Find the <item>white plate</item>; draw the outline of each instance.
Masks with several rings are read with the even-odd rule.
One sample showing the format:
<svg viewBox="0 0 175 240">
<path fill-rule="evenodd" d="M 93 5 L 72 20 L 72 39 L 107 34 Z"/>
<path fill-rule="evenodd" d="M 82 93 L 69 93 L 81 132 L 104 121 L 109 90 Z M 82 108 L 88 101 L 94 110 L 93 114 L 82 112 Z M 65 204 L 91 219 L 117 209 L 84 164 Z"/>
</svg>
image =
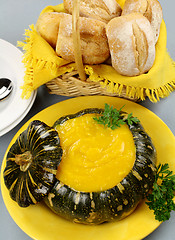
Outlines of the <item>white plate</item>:
<svg viewBox="0 0 175 240">
<path fill-rule="evenodd" d="M 33 104 L 36 97 L 36 91 L 32 93 L 31 97 L 28 99 L 22 99 L 21 96 L 22 92 L 21 87 L 23 85 L 23 81 L 25 69 L 23 64 L 22 61 L 22 52 L 17 48 L 8 42 L 4 40 L 0 39 L 0 78 L 9 78 L 13 83 L 13 90 L 11 94 L 8 98 L 3 101 L 0 102 L 0 136 L 4 135 L 6 133 L 16 126 L 26 115 L 29 111 Z"/>
</svg>

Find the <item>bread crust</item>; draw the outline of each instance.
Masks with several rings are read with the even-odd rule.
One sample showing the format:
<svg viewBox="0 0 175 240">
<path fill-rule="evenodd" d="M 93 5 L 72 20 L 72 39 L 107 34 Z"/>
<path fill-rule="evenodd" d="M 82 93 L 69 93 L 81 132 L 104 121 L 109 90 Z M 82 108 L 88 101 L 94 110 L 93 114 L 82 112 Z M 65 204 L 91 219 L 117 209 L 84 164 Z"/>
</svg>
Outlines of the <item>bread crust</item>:
<svg viewBox="0 0 175 240">
<path fill-rule="evenodd" d="M 116 71 L 122 75 L 129 76 L 134 76 L 142 74 L 148 71 L 152 66 L 154 62 L 155 58 L 155 48 L 154 37 L 152 29 L 149 21 L 142 14 L 138 13 L 133 13 L 131 14 L 112 19 L 107 25 L 106 29 L 112 61 L 112 65 Z"/>
<path fill-rule="evenodd" d="M 58 37 L 59 25 L 61 20 L 64 16 L 69 15 L 66 13 L 50 12 L 46 12 L 42 14 L 41 14 L 38 19 L 36 25 L 36 29 L 39 34 L 54 48 L 56 47 L 57 37 Z"/>
<path fill-rule="evenodd" d="M 116 1 L 117 0 L 81 0 L 80 3 L 80 10 L 79 12 L 80 16 L 84 17 L 93 18 L 102 21 L 106 23 L 110 21 L 113 18 L 121 15 L 122 10 L 120 6 Z M 72 14 L 73 4 L 73 0 L 65 0 L 63 1 L 66 12 Z"/>
<path fill-rule="evenodd" d="M 82 17 L 80 17 L 79 20 L 80 38 L 81 48 L 83 63 L 88 64 L 98 64 L 103 62 L 108 58 L 110 54 L 109 49 L 108 42 L 106 34 L 106 24 L 103 22 L 93 19 Z M 71 61 L 75 62 L 74 53 L 74 47 L 72 33 L 72 16 L 70 15 L 64 18 L 60 21 L 60 25 L 59 30 L 57 43 L 56 48 L 56 53 L 63 58 L 69 61 Z"/>
<path fill-rule="evenodd" d="M 160 31 L 160 26 L 162 21 L 163 15 L 162 7 L 161 6 L 158 0 L 126 0 L 124 6 L 122 13 L 122 16 L 125 15 L 136 12 L 143 14 L 150 22 L 151 25 L 153 29 L 155 41 L 155 44 L 158 40 L 158 39 Z"/>
</svg>

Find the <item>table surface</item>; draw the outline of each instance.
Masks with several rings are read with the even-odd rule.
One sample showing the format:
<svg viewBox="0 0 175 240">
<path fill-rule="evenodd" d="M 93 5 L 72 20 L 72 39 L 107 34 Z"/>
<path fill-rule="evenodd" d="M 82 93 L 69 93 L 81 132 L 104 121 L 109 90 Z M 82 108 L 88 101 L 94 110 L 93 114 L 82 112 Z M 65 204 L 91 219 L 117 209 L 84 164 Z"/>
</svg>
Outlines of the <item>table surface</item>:
<svg viewBox="0 0 175 240">
<path fill-rule="evenodd" d="M 35 23 L 41 10 L 48 5 L 56 5 L 62 2 L 58 0 L 50 0 L 46 1 L 40 0 L 20 0 L 16 1 L 12 0 L 0 0 L 0 38 L 9 42 L 16 46 L 17 41 L 23 39 L 24 29 L 28 28 L 29 24 Z M 13 129 L 0 138 L 0 167 L 2 162 L 5 152 L 11 140 L 16 133 L 22 126 L 26 122 L 33 116 L 45 108 L 55 103 L 68 99 L 68 97 L 66 97 L 55 95 L 49 95 L 45 86 L 41 86 L 38 90 L 36 99 L 31 109 L 25 118 Z M 168 98 L 162 100 L 156 104 L 146 100 L 140 103 L 142 105 L 149 109 L 162 119 L 172 132 L 175 134 L 175 112 L 174 108 L 175 100 L 175 92 L 172 92 Z M 18 227 L 10 216 L 3 202 L 2 196 L 0 193 L 0 239 L 12 240 L 28 240 L 32 239 L 28 236 Z M 175 5 L 175 0 L 170 0 L 166 1 L 160 0 L 163 10 L 164 18 L 167 28 L 167 49 L 173 59 L 175 60 L 175 27 L 174 29 L 175 17 L 174 11 Z M 175 230 L 174 226 L 175 220 L 175 213 L 173 212 L 170 220 L 165 222 L 151 234 L 144 239 L 147 240 L 171 240 L 175 239 Z"/>
</svg>

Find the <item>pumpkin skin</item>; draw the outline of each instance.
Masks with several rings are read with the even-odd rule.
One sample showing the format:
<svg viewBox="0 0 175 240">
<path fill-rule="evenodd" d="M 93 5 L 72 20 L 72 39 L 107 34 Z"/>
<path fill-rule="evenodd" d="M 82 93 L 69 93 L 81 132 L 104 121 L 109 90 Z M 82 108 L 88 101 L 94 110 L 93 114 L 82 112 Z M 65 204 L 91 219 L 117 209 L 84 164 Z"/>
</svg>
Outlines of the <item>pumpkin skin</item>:
<svg viewBox="0 0 175 240">
<path fill-rule="evenodd" d="M 144 130 L 140 123 L 136 123 L 128 126 L 133 136 L 134 142 L 136 149 L 136 157 L 133 168 L 132 168 L 127 176 L 119 183 L 115 186 L 104 191 L 90 192 L 86 192 L 78 191 L 66 185 L 58 180 L 48 195 L 44 200 L 47 205 L 52 211 L 68 220 L 79 223 L 88 224 L 99 224 L 110 221 L 120 220 L 132 213 L 140 201 L 145 198 L 154 183 L 156 170 L 155 166 L 156 160 L 156 152 L 151 140 L 151 139 Z M 65 122 L 69 119 L 82 116 L 82 115 L 90 113 L 96 113 L 101 114 L 104 110 L 95 108 L 93 109 L 86 109 L 74 114 L 62 117 L 54 123 L 54 127 Z"/>
<path fill-rule="evenodd" d="M 7 155 L 6 162 L 6 166 L 3 173 L 4 177 L 4 181 L 7 188 L 12 199 L 17 202 L 20 207 L 26 207 L 31 204 L 35 204 L 41 201 L 48 193 L 53 186 L 56 179 L 55 175 L 58 166 L 61 160 L 62 150 L 60 146 L 60 142 L 58 134 L 54 129 L 48 126 L 44 123 L 40 121 L 36 120 L 31 122 L 28 127 L 25 131 L 21 133 L 15 142 L 11 147 Z"/>
</svg>

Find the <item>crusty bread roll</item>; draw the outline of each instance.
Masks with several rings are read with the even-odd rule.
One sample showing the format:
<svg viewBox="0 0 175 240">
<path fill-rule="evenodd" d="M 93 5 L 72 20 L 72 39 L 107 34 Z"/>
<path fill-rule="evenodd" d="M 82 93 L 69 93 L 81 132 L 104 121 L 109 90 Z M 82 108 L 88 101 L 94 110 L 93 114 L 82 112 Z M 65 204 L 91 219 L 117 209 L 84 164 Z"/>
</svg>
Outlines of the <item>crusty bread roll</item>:
<svg viewBox="0 0 175 240">
<path fill-rule="evenodd" d="M 134 12 L 138 12 L 144 15 L 150 22 L 153 29 L 154 34 L 155 42 L 156 43 L 158 39 L 160 31 L 160 26 L 162 21 L 163 15 L 162 8 L 158 0 L 126 0 L 124 6 L 122 13 L 122 15 L 124 15 L 129 14 Z"/>
<path fill-rule="evenodd" d="M 79 12 L 80 16 L 85 17 L 94 18 L 98 20 L 102 21 L 106 23 L 113 18 L 121 15 L 121 12 L 122 10 L 120 6 L 116 1 L 117 0 L 81 0 L 80 3 L 80 10 Z M 65 10 L 69 13 L 72 14 L 73 4 L 73 0 L 65 0 L 63 1 Z"/>
<path fill-rule="evenodd" d="M 36 29 L 39 34 L 54 48 L 56 47 L 56 44 L 58 35 L 59 25 L 61 18 L 68 14 L 64 13 L 52 12 L 46 12 L 42 14 L 41 14 L 38 19 L 36 25 Z"/>
<path fill-rule="evenodd" d="M 79 17 L 80 40 L 83 63 L 90 64 L 98 64 L 103 62 L 108 58 L 110 54 L 109 49 L 108 42 L 105 29 L 106 25 L 105 23 L 94 19 L 82 17 Z M 60 56 L 66 60 L 67 60 L 75 62 L 74 53 L 74 47 L 72 33 L 72 17 L 73 16 L 69 15 L 63 18 L 60 22 L 58 37 L 56 48 L 56 53 Z"/>
<path fill-rule="evenodd" d="M 138 13 L 135 13 L 123 16 L 112 19 L 107 25 L 106 29 L 109 45 L 112 61 L 112 65 L 116 71 L 122 75 L 130 76 L 134 76 L 139 75 L 148 71 L 152 66 L 154 62 L 155 58 L 155 45 L 153 31 L 149 21 L 142 14 Z"/>
</svg>

